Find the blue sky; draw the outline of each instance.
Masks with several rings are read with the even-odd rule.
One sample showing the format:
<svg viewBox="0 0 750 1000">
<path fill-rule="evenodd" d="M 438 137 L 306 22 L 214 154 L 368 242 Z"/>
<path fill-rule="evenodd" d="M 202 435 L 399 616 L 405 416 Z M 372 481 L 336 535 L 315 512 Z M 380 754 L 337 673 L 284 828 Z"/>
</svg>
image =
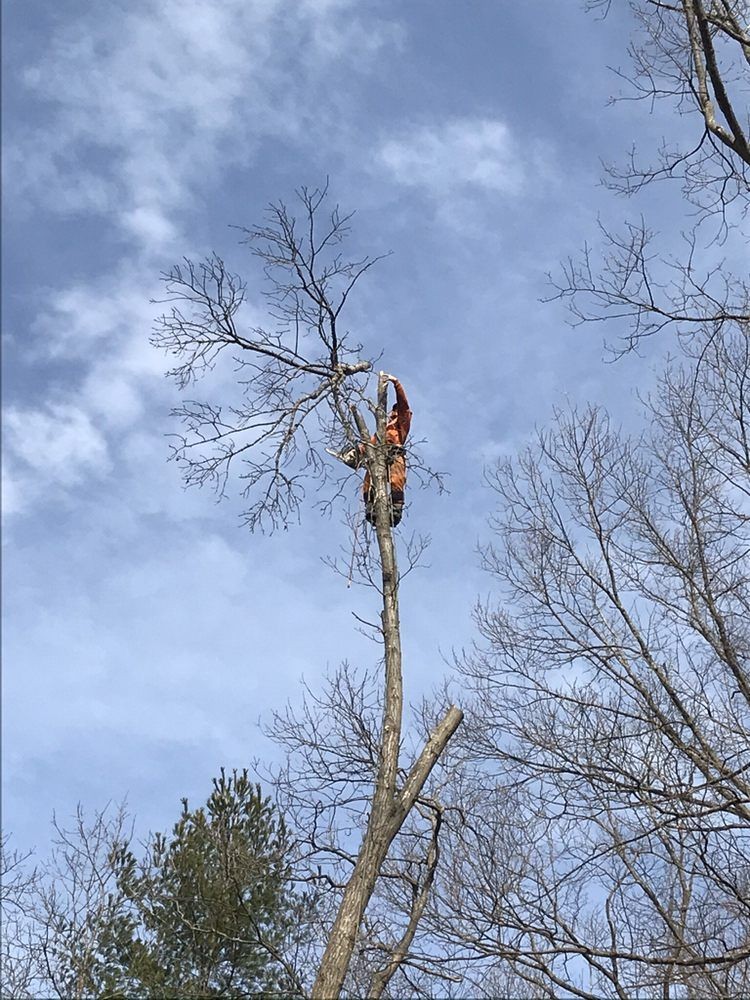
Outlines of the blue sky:
<svg viewBox="0 0 750 1000">
<path fill-rule="evenodd" d="M 519 447 L 559 404 L 602 400 L 626 423 L 637 420 L 636 390 L 647 387 L 660 344 L 615 365 L 603 364 L 602 329 L 571 330 L 559 303 L 544 304 L 546 272 L 596 233 L 596 217 L 617 225 L 637 210 L 599 186 L 600 160 L 616 160 L 636 142 L 650 151 L 670 124 L 638 103 L 606 104 L 620 86 L 608 67 L 623 64 L 630 23 L 624 9 L 601 22 L 575 3 L 422 0 L 358 3 L 353 0 L 123 0 L 106 4 L 23 0 L 4 11 L 3 502 L 4 526 L 3 823 L 20 844 L 45 844 L 49 817 L 127 797 L 142 830 L 171 824 L 183 795 L 201 800 L 217 771 L 269 753 L 257 723 L 344 658 L 367 667 L 375 651 L 356 631 L 352 611 L 367 613 L 372 595 L 347 587 L 320 559 L 349 545 L 343 519 L 306 511 L 301 525 L 268 538 L 239 528 L 238 505 L 182 488 L 177 467 L 166 462 L 174 388 L 163 376 L 167 361 L 148 344 L 159 272 L 181 257 L 217 252 L 249 278 L 247 322 L 263 319 L 260 276 L 229 225 L 257 222 L 269 200 L 292 200 L 294 187 L 330 181 L 332 197 L 355 215 L 351 252 L 395 252 L 366 278 L 346 317 L 348 326 L 405 384 L 428 461 L 450 474 L 447 496 L 411 489 L 407 527 L 432 535 L 428 569 L 409 577 L 402 591 L 407 698 L 417 699 L 444 675 L 446 654 L 472 640 L 471 606 L 488 588 L 475 556 L 493 500 L 482 479 L 482 467 Z M 669 241 L 677 236 L 677 204 L 658 191 L 649 202 Z"/>
</svg>

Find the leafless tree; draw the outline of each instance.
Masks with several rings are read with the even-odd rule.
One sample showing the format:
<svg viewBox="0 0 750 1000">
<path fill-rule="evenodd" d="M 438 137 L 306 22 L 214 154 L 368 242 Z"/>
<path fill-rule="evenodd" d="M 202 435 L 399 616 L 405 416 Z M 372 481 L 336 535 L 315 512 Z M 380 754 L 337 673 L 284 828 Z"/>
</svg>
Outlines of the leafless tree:
<svg viewBox="0 0 750 1000">
<path fill-rule="evenodd" d="M 669 365 L 647 406 L 648 428 L 638 440 L 621 434 L 601 409 L 557 413 L 552 430 L 540 432 L 536 444 L 488 477 L 500 498 L 496 543 L 483 549 L 484 564 L 502 586 L 504 601 L 476 609 L 483 640 L 458 666 L 473 693 L 465 724 L 444 765 L 453 775 L 442 797 L 446 821 L 439 866 L 421 930 L 429 936 L 433 965 L 461 975 L 455 996 L 682 997 L 740 997 L 750 993 L 750 791 L 748 498 L 750 463 L 747 438 L 750 313 L 749 283 L 721 257 L 733 254 L 747 206 L 750 153 L 747 109 L 750 15 L 747 2 L 632 0 L 637 27 L 630 49 L 633 70 L 620 72 L 630 98 L 666 103 L 698 128 L 691 143 L 663 142 L 654 164 L 644 165 L 642 151 L 633 149 L 624 167 L 608 166 L 604 183 L 625 196 L 637 196 L 646 186 L 677 179 L 689 206 L 683 242 L 664 251 L 660 236 L 642 216 L 619 232 L 601 225 L 601 247 L 586 246 L 553 281 L 555 296 L 568 302 L 575 323 L 608 323 L 620 336 L 619 355 L 666 328 L 676 331 L 682 362 Z M 607 0 L 586 4 L 608 13 Z"/>
<path fill-rule="evenodd" d="M 243 239 L 261 261 L 268 280 L 267 300 L 274 329 L 244 328 L 238 317 L 246 296 L 246 282 L 228 270 L 216 254 L 197 264 L 187 259 L 163 275 L 169 309 L 160 319 L 151 341 L 177 360 L 169 374 L 182 390 L 190 387 L 229 351 L 235 368 L 222 393 L 230 398 L 219 403 L 187 400 L 173 412 L 184 428 L 174 439 L 173 456 L 181 466 L 187 485 L 210 485 L 223 497 L 232 471 L 237 466 L 246 505 L 243 517 L 250 528 L 276 528 L 297 514 L 308 487 L 319 487 L 331 479 L 331 464 L 326 462 L 320 442 L 352 446 L 359 438 L 349 407 L 362 402 L 367 377 L 374 365 L 341 327 L 340 314 L 356 281 L 380 258 L 345 261 L 339 252 L 351 218 L 333 210 L 323 233 L 316 232 L 326 191 L 300 192 L 306 218 L 303 233 L 284 205 L 269 208 L 268 225 L 242 230 Z"/>
<path fill-rule="evenodd" d="M 645 339 L 669 327 L 684 337 L 709 327 L 717 331 L 727 325 L 746 323 L 750 314 L 750 289 L 744 274 L 731 275 L 720 249 L 729 240 L 729 251 L 747 210 L 750 178 L 750 119 L 748 115 L 748 86 L 750 82 L 750 6 L 746 0 L 680 0 L 674 3 L 657 0 L 634 0 L 629 4 L 638 26 L 629 50 L 632 68 L 618 73 L 628 89 L 619 97 L 664 103 L 684 120 L 689 134 L 678 142 L 664 140 L 653 165 L 642 165 L 642 151 L 633 148 L 624 166 L 609 165 L 604 183 L 627 196 L 637 196 L 647 185 L 676 180 L 694 211 L 683 220 L 683 243 L 665 248 L 654 226 L 642 217 L 631 220 L 622 232 L 602 224 L 600 246 L 585 245 L 582 255 L 567 260 L 560 276 L 551 278 L 556 296 L 569 302 L 574 322 L 616 322 L 619 342 L 616 353 L 633 349 Z M 588 7 L 609 10 L 608 0 L 593 0 Z"/>
<path fill-rule="evenodd" d="M 188 484 L 211 484 L 223 495 L 237 463 L 249 528 L 276 528 L 297 515 L 310 485 L 321 491 L 318 503 L 331 505 L 341 487 L 341 466 L 325 460 L 325 446 L 359 448 L 374 488 L 374 547 L 376 552 L 366 572 L 380 594 L 380 611 L 375 630 L 384 650 L 380 723 L 367 719 L 368 769 L 358 780 L 373 778 L 360 843 L 350 848 L 354 860 L 330 927 L 312 994 L 315 998 L 340 996 L 367 909 L 392 844 L 417 803 L 433 767 L 461 721 L 461 711 L 448 705 L 409 766 L 402 771 L 400 761 L 403 719 L 403 697 L 398 570 L 392 525 L 386 435 L 388 376 L 381 371 L 372 401 L 367 396 L 367 383 L 374 367 L 342 325 L 342 312 L 357 281 L 379 258 L 347 261 L 340 251 L 350 220 L 336 208 L 325 216 L 326 189 L 299 191 L 303 216 L 299 223 L 283 203 L 270 207 L 266 224 L 241 233 L 263 265 L 268 281 L 268 312 L 275 325 L 272 332 L 257 326 L 245 331 L 239 320 L 246 286 L 214 255 L 199 265 L 187 260 L 164 275 L 170 309 L 160 319 L 153 342 L 177 358 L 171 374 L 183 389 L 216 364 L 227 348 L 235 361 L 234 385 L 240 397 L 228 404 L 188 401 L 175 412 L 184 426 L 173 451 Z M 346 712 L 346 704 L 328 703 L 328 712 Z M 366 415 L 374 416 L 375 435 L 367 427 Z M 419 465 L 411 452 L 410 466 Z M 310 753 L 326 752 L 317 745 Z"/>
<path fill-rule="evenodd" d="M 31 991 L 35 982 L 35 969 L 37 957 L 28 926 L 32 897 L 38 887 L 38 874 L 35 867 L 30 867 L 31 852 L 23 853 L 10 848 L 10 835 L 4 834 L 0 843 L 0 925 L 2 929 L 2 950 L 0 954 L 0 994 L 25 1000 L 32 995 Z"/>
<path fill-rule="evenodd" d="M 295 863 L 296 876 L 321 888 L 322 906 L 335 911 L 357 863 L 359 840 L 366 828 L 370 804 L 377 779 L 383 692 L 378 669 L 361 673 L 345 663 L 330 674 L 322 690 L 306 691 L 301 708 L 290 708 L 274 717 L 267 732 L 284 752 L 284 764 L 266 776 L 276 788 L 280 807 L 299 832 L 298 854 Z M 457 976 L 433 967 L 419 930 L 438 865 L 443 824 L 442 789 L 447 777 L 439 763 L 394 840 L 383 865 L 364 919 L 345 985 L 348 996 L 424 995 L 413 978 L 439 984 L 442 992 Z M 445 709 L 443 705 L 428 718 L 416 717 L 412 734 L 407 734 L 404 757 L 415 757 Z M 406 784 L 409 772 L 400 766 L 397 782 Z"/>
<path fill-rule="evenodd" d="M 130 824 L 124 809 L 102 811 L 89 820 L 79 806 L 72 827 L 68 828 L 53 820 L 54 837 L 51 853 L 32 869 L 27 868 L 28 857 L 10 851 L 3 879 L 2 910 L 3 952 L 2 995 L 15 998 L 58 997 L 62 1000 L 99 996 L 106 981 L 105 933 L 127 904 L 118 886 L 113 852 L 130 840 Z"/>
<path fill-rule="evenodd" d="M 474 692 L 460 740 L 464 786 L 455 799 L 465 823 L 450 824 L 428 918 L 430 933 L 444 944 L 446 960 L 479 989 L 487 968 L 511 969 L 544 996 L 734 998 L 750 993 L 750 396 L 750 342 L 745 331 L 694 340 L 690 353 L 668 367 L 648 404 L 648 430 L 633 440 L 616 429 L 602 410 L 561 413 L 524 453 L 500 467 L 489 477 L 501 504 L 494 520 L 498 542 L 483 549 L 484 564 L 501 586 L 504 602 L 476 609 L 482 641 L 459 665 L 465 682 Z"/>
<path fill-rule="evenodd" d="M 612 167 L 610 174 L 612 184 L 629 194 L 656 180 L 681 177 L 685 183 L 685 193 L 706 211 L 720 210 L 737 195 L 746 199 L 750 161 L 750 134 L 747 104 L 747 71 L 750 64 L 750 7 L 746 0 L 633 0 L 628 4 L 637 24 L 628 52 L 632 69 L 617 71 L 627 88 L 621 97 L 654 103 L 663 100 L 677 113 L 700 123 L 688 145 L 663 141 L 655 166 L 639 166 L 637 150 L 632 150 L 625 168 Z M 612 0 L 589 0 L 587 7 L 608 12 Z"/>
</svg>

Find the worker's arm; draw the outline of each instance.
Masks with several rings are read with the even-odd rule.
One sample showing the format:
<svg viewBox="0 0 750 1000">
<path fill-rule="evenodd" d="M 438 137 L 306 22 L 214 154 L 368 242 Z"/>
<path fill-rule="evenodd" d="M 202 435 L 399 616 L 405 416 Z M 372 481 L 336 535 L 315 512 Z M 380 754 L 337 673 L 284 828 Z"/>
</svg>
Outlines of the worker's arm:
<svg viewBox="0 0 750 1000">
<path fill-rule="evenodd" d="M 393 384 L 396 395 L 396 406 L 397 410 L 399 434 L 402 444 L 406 439 L 410 429 L 412 414 L 404 389 L 399 380 L 393 376 L 390 376 L 390 380 Z"/>
</svg>

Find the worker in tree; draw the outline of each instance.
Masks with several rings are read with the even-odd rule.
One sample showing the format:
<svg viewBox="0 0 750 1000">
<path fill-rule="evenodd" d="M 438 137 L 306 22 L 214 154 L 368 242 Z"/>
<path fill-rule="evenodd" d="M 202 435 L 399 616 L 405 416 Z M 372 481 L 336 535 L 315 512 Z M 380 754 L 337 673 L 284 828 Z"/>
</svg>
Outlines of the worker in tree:
<svg viewBox="0 0 750 1000">
<path fill-rule="evenodd" d="M 388 417 L 386 428 L 387 461 L 389 470 L 391 501 L 391 524 L 396 527 L 402 519 L 404 504 L 404 493 L 406 478 L 406 462 L 404 445 L 410 429 L 412 415 L 404 389 L 398 379 L 391 375 L 386 375 L 387 380 L 393 384 L 396 395 L 396 401 Z M 366 471 L 363 487 L 366 520 L 370 523 L 374 523 L 374 492 L 369 471 Z M 329 452 L 351 467 L 356 468 L 362 464 L 364 453 L 364 445 L 359 446 L 342 453 Z M 377 438 L 374 434 L 371 442 L 376 443 Z"/>
</svg>

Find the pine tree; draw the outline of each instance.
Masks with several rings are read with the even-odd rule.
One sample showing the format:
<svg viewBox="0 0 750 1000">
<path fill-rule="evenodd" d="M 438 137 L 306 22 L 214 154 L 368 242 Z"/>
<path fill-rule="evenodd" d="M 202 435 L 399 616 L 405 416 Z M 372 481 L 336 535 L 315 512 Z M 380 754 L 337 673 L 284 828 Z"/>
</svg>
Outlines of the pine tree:
<svg viewBox="0 0 750 1000">
<path fill-rule="evenodd" d="M 158 834 L 151 839 L 145 859 L 138 863 L 129 849 L 122 851 L 118 860 L 118 881 L 129 910 L 112 925 L 109 947 L 123 976 L 118 988 L 130 996 L 156 996 L 168 998 L 292 995 L 300 992 L 290 965 L 282 957 L 288 938 L 299 932 L 307 900 L 295 896 L 290 888 L 290 838 L 282 818 L 244 771 L 228 776 L 222 771 L 205 806 L 192 810 L 184 798 L 182 812 L 170 835 Z"/>
</svg>

